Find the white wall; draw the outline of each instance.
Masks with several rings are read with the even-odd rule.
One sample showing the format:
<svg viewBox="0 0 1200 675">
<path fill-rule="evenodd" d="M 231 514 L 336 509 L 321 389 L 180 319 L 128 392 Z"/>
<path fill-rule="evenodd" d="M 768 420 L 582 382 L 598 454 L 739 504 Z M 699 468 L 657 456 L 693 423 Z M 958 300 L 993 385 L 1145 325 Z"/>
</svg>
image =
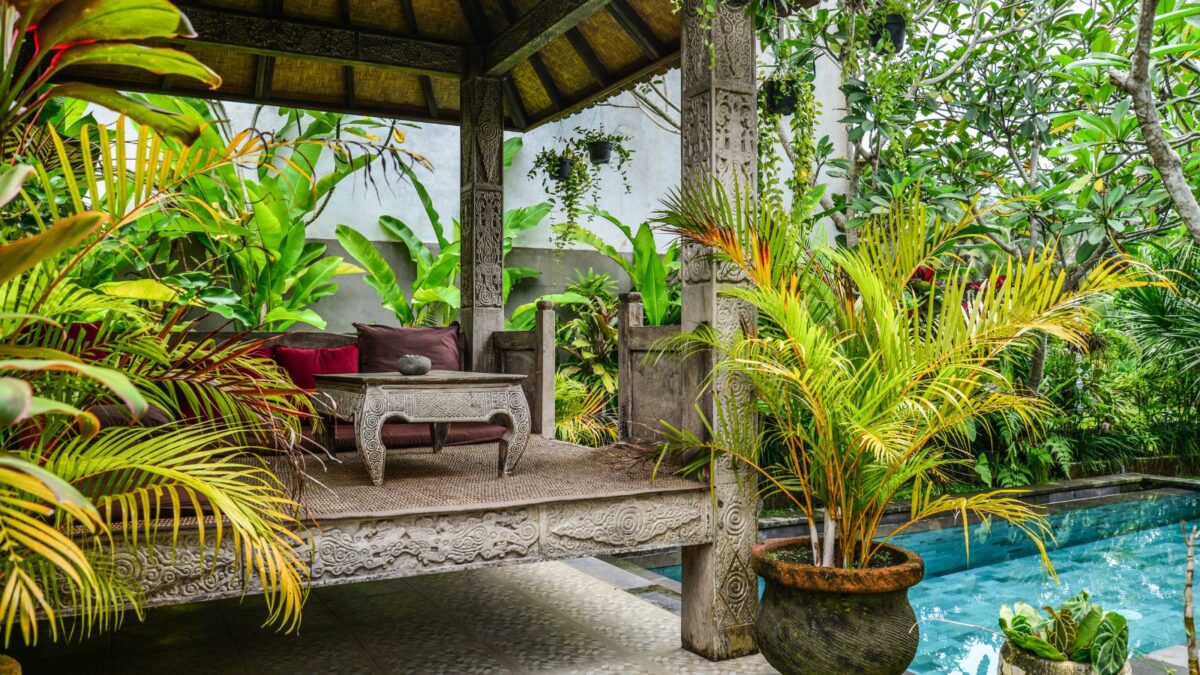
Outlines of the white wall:
<svg viewBox="0 0 1200 675">
<path fill-rule="evenodd" d="M 632 159 L 626 168 L 632 190 L 628 194 L 612 166 L 600 167 L 601 185 L 596 204 L 632 226 L 651 218 L 666 193 L 680 183 L 680 136 L 657 125 L 637 108 L 629 93 L 623 93 L 601 106 L 595 106 L 522 135 L 524 147 L 505 176 L 505 202 L 507 207 L 531 205 L 548 199 L 540 177 L 527 175 L 539 150 L 562 145 L 562 140 L 571 138 L 576 127 L 598 128 L 631 136 Z M 348 224 L 374 240 L 386 240 L 377 223 L 379 215 L 390 214 L 406 222 L 427 241 L 436 241 L 415 193 L 406 182 L 394 181 L 369 187 L 362 180 L 348 180 L 339 187 L 324 213 L 309 229 L 311 238 L 333 239 L 337 224 Z M 459 135 L 457 126 L 422 123 L 406 129 L 406 148 L 426 156 L 435 168 L 432 173 L 418 167 L 417 172 L 428 189 L 446 227 L 459 214 Z M 844 157 L 847 143 L 839 121 L 845 114 L 844 98 L 838 89 L 839 75 L 826 61 L 817 68 L 816 91 L 822 107 L 816 136 L 830 135 L 837 157 Z M 558 209 L 538 228 L 525 233 L 515 244 L 521 248 L 554 249 L 551 225 L 565 218 Z M 604 219 L 593 219 L 588 226 L 620 251 L 631 250 L 624 237 Z M 225 104 L 234 129 L 249 127 L 254 105 Z M 665 88 L 677 104 L 681 88 L 677 69 L 665 74 Z M 272 111 L 264 111 L 259 120 L 260 128 L 271 128 L 280 122 Z M 840 181 L 832 181 L 830 191 L 841 191 Z M 660 234 L 659 240 L 664 246 L 670 237 Z"/>
</svg>

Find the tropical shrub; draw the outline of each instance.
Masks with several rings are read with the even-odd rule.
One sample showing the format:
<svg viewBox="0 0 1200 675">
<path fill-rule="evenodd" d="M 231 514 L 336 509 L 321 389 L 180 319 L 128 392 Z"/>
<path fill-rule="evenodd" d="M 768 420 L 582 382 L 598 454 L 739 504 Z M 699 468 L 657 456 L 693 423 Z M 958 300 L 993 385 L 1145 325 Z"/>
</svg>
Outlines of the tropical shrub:
<svg viewBox="0 0 1200 675">
<path fill-rule="evenodd" d="M 585 383 L 559 370 L 555 379 L 556 439 L 567 442 L 596 447 L 604 445 L 616 439 L 616 422 L 610 402 L 611 396 L 603 388 Z"/>
<path fill-rule="evenodd" d="M 565 295 L 583 297 L 585 302 L 566 305 L 560 313 L 556 341 L 565 358 L 560 359 L 559 371 L 590 386 L 599 386 L 611 396 L 615 394 L 617 385 L 617 299 L 613 291 L 615 284 L 609 276 L 590 271 L 577 273 L 577 280 L 566 286 Z"/>
<path fill-rule="evenodd" d="M 247 354 L 255 346 L 196 344 L 172 335 L 178 314 L 165 323 L 131 303 L 74 285 L 69 275 L 95 237 L 104 237 L 107 214 L 86 211 L 63 217 L 38 234 L 17 238 L 0 247 L 0 424 L 0 538 L 7 553 L 0 562 L 5 589 L 0 598 L 6 645 L 16 628 L 25 643 L 37 641 L 40 616 L 48 619 L 52 639 L 67 630 L 73 613 L 82 634 L 118 626 L 128 606 L 140 611 L 138 580 L 126 577 L 111 561 L 114 555 L 161 544 L 172 550 L 179 544 L 179 527 L 186 517 L 213 518 L 226 524 L 206 538 L 211 550 L 233 543 L 247 579 L 258 577 L 266 591 L 269 621 L 291 629 L 298 625 L 308 569 L 301 556 L 297 506 L 252 448 L 273 449 L 280 440 L 293 441 L 299 417 L 312 411 L 284 374 Z M 134 425 L 152 403 L 191 423 L 149 428 L 103 426 L 95 411 L 105 408 L 125 409 L 129 424 Z M 4 172 L 9 180 L 31 173 L 20 165 Z M 11 200 L 19 183 L 9 182 L 3 197 Z"/>
<path fill-rule="evenodd" d="M 461 273 L 461 253 L 458 221 L 452 222 L 452 232 L 448 233 L 424 185 L 414 175 L 409 178 L 423 206 L 430 226 L 436 238 L 436 247 L 425 243 L 406 223 L 392 216 L 381 216 L 379 226 L 393 241 L 402 244 L 414 266 L 415 275 L 408 293 L 399 283 L 390 265 L 366 237 L 349 226 L 338 225 L 336 237 L 349 254 L 366 269 L 364 280 L 379 296 L 383 306 L 393 311 L 400 325 L 444 325 L 456 319 L 461 303 L 458 281 Z M 531 206 L 508 209 L 503 215 L 503 258 L 507 258 L 517 237 L 540 224 L 552 209 L 548 202 Z M 513 287 L 523 280 L 537 277 L 541 272 L 528 268 L 504 265 L 502 295 L 505 302 Z"/>
<path fill-rule="evenodd" d="M 111 89 L 82 82 L 50 82 L 72 66 L 115 66 L 139 69 L 161 76 L 178 76 L 200 81 L 212 88 L 220 86 L 221 78 L 186 52 L 146 43 L 151 40 L 195 37 L 188 19 L 168 0 L 6 0 L 0 4 L 3 21 L 12 36 L 3 50 L 0 113 L 0 137 L 4 142 L 5 159 L 23 151 L 38 134 L 20 134 L 52 99 L 62 97 L 85 101 L 126 114 L 140 124 L 147 124 L 174 138 L 190 142 L 198 136 L 201 126 L 193 119 L 158 110 Z"/>
<path fill-rule="evenodd" d="M 688 242 L 713 248 L 718 260 L 744 273 L 747 283 L 722 292 L 758 311 L 757 331 L 722 335 L 705 326 L 671 341 L 683 351 L 712 349 L 721 355 L 709 381 L 738 378 L 744 385 L 712 388 L 717 418 L 706 420 L 712 437 L 674 428 L 668 449 L 701 448 L 684 470 L 705 470 L 716 457 L 727 457 L 760 473 L 768 493 L 785 494 L 810 525 L 813 565 L 860 568 L 869 564 L 883 543 L 917 522 L 944 513 L 959 513 L 966 528 L 969 516 L 1006 519 L 1036 542 L 1048 566 L 1043 542 L 1050 528 L 1035 509 L 1004 490 L 966 496 L 934 495 L 930 488 L 947 470 L 967 463 L 963 452 L 970 425 L 983 416 L 1007 411 L 1033 423 L 1052 410 L 1048 402 L 1027 392 L 999 367 L 1004 354 L 1029 349 L 1031 341 L 1042 332 L 1081 346 L 1096 313 L 1089 303 L 1110 293 L 1149 282 L 1128 258 L 1112 257 L 1095 267 L 1074 289 L 1066 288 L 1052 247 L 996 264 L 976 291 L 971 270 L 958 266 L 954 248 L 979 236 L 971 217 L 948 221 L 932 215 L 915 194 L 893 204 L 888 214 L 864 221 L 856 247 L 806 246 L 808 224 L 768 200 L 755 207 L 751 197 L 739 191 L 730 196 L 716 181 L 691 184 L 668 197 L 660 222 Z M 911 517 L 879 542 L 873 538 L 890 501 L 902 490 L 911 490 Z M 933 271 L 934 299 L 913 306 L 910 284 L 923 267 Z M 761 454 L 769 441 L 784 448 L 784 457 L 768 465 Z M 825 513 L 826 532 L 818 534 L 815 524 L 820 511 Z M 770 420 L 760 430 L 754 412 Z"/>
<path fill-rule="evenodd" d="M 1066 601 L 1058 609 L 1044 607 L 1045 617 L 1033 606 L 1019 602 L 1011 606 L 1005 605 L 1000 610 L 999 624 L 1006 638 L 1016 647 L 1038 657 L 1054 661 L 1071 661 L 1090 664 L 1099 675 L 1115 675 L 1123 669 L 1129 655 L 1128 643 L 1129 633 L 1128 623 L 1125 617 L 1115 612 L 1107 612 L 1099 605 L 1090 601 L 1088 592 L 1082 591 Z"/>
<path fill-rule="evenodd" d="M 611 223 L 626 239 L 632 250 L 632 257 L 628 258 L 605 240 L 581 224 L 568 222 L 556 225 L 555 230 L 566 240 L 588 245 L 620 266 L 630 279 L 632 290 L 640 293 L 645 311 L 645 320 L 648 325 L 675 325 L 680 321 L 680 289 L 678 278 L 680 263 L 679 246 L 674 242 L 660 253 L 650 223 L 641 223 L 636 231 L 607 211 L 591 206 L 586 211 Z"/>
</svg>

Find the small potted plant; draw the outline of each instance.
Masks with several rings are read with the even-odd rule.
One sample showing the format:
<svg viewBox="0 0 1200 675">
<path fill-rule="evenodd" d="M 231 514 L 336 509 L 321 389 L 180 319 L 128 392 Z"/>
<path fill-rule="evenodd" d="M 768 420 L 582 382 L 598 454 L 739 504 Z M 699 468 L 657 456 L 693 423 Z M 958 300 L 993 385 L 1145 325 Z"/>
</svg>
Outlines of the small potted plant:
<svg viewBox="0 0 1200 675">
<path fill-rule="evenodd" d="M 631 159 L 633 152 L 625 144 L 632 140 L 630 136 L 618 133 L 605 133 L 603 129 L 593 130 L 577 127 L 572 145 L 577 155 L 587 155 L 594 166 L 609 165 L 615 152 L 616 160 L 614 168 L 620 176 L 627 193 L 631 188 L 626 170 L 626 166 Z M 593 180 L 598 182 L 600 177 L 598 173 L 592 175 Z"/>
<path fill-rule="evenodd" d="M 898 53 L 904 50 L 907 24 L 911 14 L 911 10 L 903 0 L 884 0 L 871 18 L 875 26 L 872 35 L 872 45 L 876 48 L 882 47 L 885 34 L 890 44 L 893 53 Z"/>
<path fill-rule="evenodd" d="M 1085 590 L 1067 600 L 1057 609 L 1046 607 L 1044 615 L 1032 606 L 1020 602 L 1001 608 L 999 622 L 1006 639 L 1000 653 L 999 675 L 1129 675 L 1132 671 L 1128 659 L 1128 623 L 1123 616 L 1115 612 L 1105 612 L 1101 606 L 1090 601 Z"/>
<path fill-rule="evenodd" d="M 625 143 L 633 139 L 629 136 L 617 133 L 606 133 L 601 129 L 585 129 L 578 126 L 575 130 L 577 136 L 576 143 L 586 150 L 593 165 L 607 165 L 610 161 L 614 150 L 618 153 L 619 166 L 624 164 L 632 156 L 632 151 L 626 148 Z"/>
<path fill-rule="evenodd" d="M 541 173 L 544 187 L 549 195 L 551 203 L 563 206 L 568 222 L 573 223 L 577 221 L 585 197 L 595 191 L 595 185 L 589 164 L 582 155 L 576 144 L 567 144 L 560 149 L 549 148 L 542 150 L 536 157 L 529 174 L 531 179 Z"/>
</svg>

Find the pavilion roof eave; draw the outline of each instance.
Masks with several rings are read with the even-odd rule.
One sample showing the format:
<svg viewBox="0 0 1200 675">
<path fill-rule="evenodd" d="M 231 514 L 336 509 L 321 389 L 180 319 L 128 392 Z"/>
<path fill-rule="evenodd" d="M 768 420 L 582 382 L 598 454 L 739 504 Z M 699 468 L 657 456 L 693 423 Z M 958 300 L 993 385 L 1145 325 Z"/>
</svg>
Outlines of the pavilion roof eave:
<svg viewBox="0 0 1200 675">
<path fill-rule="evenodd" d="M 225 79 L 222 88 L 214 92 L 188 82 L 108 68 L 70 72 L 68 77 L 131 90 L 362 114 L 392 118 L 455 124 L 459 123 L 459 81 L 472 67 L 504 80 L 505 128 L 522 132 L 573 114 L 676 64 L 679 58 L 679 20 L 668 3 L 649 0 L 459 0 L 457 4 L 436 0 L 314 0 L 301 6 L 284 0 L 205 0 L 181 5 L 199 34 L 196 39 L 176 41 L 176 45 L 208 64 Z"/>
</svg>

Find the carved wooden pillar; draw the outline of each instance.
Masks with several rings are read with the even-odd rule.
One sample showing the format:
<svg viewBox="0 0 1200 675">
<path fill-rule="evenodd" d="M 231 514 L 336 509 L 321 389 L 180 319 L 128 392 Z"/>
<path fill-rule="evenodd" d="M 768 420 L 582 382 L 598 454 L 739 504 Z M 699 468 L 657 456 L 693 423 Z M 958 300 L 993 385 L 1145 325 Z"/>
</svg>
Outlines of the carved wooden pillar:
<svg viewBox="0 0 1200 675">
<path fill-rule="evenodd" d="M 483 76 L 480 58 L 475 54 L 461 84 L 461 123 L 460 130 L 461 164 L 461 321 L 467 344 L 468 369 L 479 371 L 494 371 L 491 335 L 503 329 L 502 276 L 503 238 L 503 91 L 501 78 Z"/>
<path fill-rule="evenodd" d="M 704 0 L 687 0 L 681 12 L 683 26 L 682 49 L 682 178 L 685 182 L 717 178 L 733 196 L 734 189 L 755 191 L 756 117 L 755 42 L 753 27 L 744 10 L 718 1 L 710 32 L 702 29 L 699 8 Z M 725 460 L 715 466 L 716 506 L 712 544 L 683 548 L 683 647 L 710 659 L 721 660 L 755 652 L 752 629 L 757 610 L 757 580 L 750 566 L 749 549 L 757 541 L 757 503 L 754 477 Z M 741 303 L 718 294 L 722 286 L 742 282 L 732 271 L 709 261 L 699 247 L 684 247 L 682 269 L 683 294 L 682 327 L 686 332 L 705 322 L 726 335 L 738 330 L 742 319 L 753 320 L 752 310 Z M 683 365 L 684 423 L 697 434 L 705 431 L 692 405 L 712 364 L 711 355 Z M 711 394 L 699 400 L 699 407 L 708 419 L 716 421 Z M 734 384 L 726 381 L 713 384 L 717 390 L 726 390 Z"/>
</svg>

